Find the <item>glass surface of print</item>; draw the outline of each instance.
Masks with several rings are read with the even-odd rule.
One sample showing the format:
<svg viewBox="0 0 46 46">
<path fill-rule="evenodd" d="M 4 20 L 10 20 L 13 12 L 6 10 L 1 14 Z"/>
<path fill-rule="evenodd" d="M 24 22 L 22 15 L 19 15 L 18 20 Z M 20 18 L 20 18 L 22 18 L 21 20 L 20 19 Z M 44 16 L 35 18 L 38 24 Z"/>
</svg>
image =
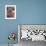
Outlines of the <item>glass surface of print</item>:
<svg viewBox="0 0 46 46">
<path fill-rule="evenodd" d="M 16 19 L 16 5 L 5 5 L 5 19 Z"/>
</svg>

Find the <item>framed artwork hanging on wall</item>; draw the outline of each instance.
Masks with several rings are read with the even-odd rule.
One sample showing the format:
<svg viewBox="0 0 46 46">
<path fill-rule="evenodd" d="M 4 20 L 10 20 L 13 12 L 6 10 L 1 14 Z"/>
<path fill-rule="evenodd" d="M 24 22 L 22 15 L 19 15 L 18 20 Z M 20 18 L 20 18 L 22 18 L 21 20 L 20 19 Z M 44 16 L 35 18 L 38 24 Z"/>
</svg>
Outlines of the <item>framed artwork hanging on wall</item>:
<svg viewBox="0 0 46 46">
<path fill-rule="evenodd" d="M 5 19 L 16 19 L 16 5 L 5 5 Z"/>
</svg>

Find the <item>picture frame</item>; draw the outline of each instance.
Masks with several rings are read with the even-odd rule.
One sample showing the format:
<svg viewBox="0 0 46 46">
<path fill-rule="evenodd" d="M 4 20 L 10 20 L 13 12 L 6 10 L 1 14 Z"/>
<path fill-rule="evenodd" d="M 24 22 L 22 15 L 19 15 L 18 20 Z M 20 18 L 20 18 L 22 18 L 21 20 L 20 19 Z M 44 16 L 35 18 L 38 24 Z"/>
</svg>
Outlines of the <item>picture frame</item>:
<svg viewBox="0 0 46 46">
<path fill-rule="evenodd" d="M 16 5 L 5 5 L 5 19 L 16 19 Z"/>
<path fill-rule="evenodd" d="M 31 41 L 46 41 L 46 24 L 18 24 L 18 41 L 20 44 L 21 40 L 31 40 Z M 27 36 L 27 38 L 24 37 Z M 28 32 L 27 32 L 28 29 Z M 26 31 L 26 32 L 23 32 Z M 25 34 L 24 33 L 25 33 Z M 24 34 L 24 35 L 23 34 Z M 28 35 L 27 35 L 28 34 Z"/>
</svg>

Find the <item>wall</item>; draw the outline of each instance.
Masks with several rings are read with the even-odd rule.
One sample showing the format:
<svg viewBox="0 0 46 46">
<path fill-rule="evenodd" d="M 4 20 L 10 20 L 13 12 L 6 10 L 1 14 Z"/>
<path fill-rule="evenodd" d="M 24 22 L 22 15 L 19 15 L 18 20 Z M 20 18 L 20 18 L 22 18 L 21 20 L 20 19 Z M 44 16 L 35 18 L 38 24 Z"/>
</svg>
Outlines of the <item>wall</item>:
<svg viewBox="0 0 46 46">
<path fill-rule="evenodd" d="M 8 37 L 9 32 L 16 32 L 16 35 L 18 31 L 17 28 L 17 24 L 46 24 L 46 0 L 0 0 L 0 44 L 7 44 L 8 42 L 7 35 Z M 5 20 L 4 15 L 5 17 L 5 5 L 8 4 L 16 5 L 16 16 L 17 16 L 16 20 Z M 16 39 L 16 43 L 19 43 L 17 41 Z"/>
</svg>

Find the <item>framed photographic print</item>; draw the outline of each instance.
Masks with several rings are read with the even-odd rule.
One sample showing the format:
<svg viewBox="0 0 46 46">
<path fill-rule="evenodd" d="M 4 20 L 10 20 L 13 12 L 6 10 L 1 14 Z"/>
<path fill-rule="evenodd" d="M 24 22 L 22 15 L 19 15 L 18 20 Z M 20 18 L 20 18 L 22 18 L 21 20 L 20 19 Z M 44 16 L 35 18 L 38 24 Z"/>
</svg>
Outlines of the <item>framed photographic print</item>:
<svg viewBox="0 0 46 46">
<path fill-rule="evenodd" d="M 16 19 L 16 5 L 5 5 L 5 19 Z"/>
</svg>

